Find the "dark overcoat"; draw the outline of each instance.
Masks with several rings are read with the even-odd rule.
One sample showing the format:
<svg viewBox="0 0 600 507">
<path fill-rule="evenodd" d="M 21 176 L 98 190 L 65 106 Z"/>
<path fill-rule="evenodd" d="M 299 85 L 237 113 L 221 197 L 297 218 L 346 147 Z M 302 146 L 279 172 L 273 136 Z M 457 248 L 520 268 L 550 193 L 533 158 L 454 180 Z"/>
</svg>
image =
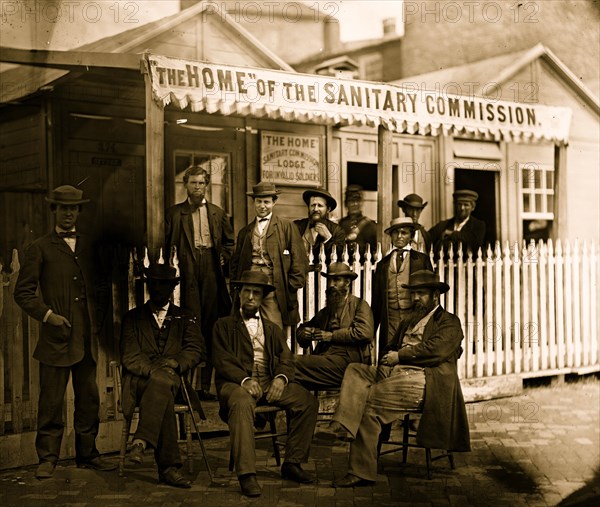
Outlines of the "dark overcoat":
<svg viewBox="0 0 600 507">
<path fill-rule="evenodd" d="M 437 259 L 441 248 L 446 253 L 452 244 L 454 255 L 458 253 L 459 242 L 462 244 L 463 254 L 465 257 L 469 249 L 472 251 L 474 256 L 477 254 L 477 250 L 484 245 L 486 229 L 486 225 L 484 221 L 478 219 L 471 215 L 460 231 L 454 231 L 449 235 L 444 238 L 444 231 L 448 229 L 452 230 L 455 219 L 454 217 L 448 220 L 442 221 L 437 224 L 429 230 L 430 241 L 433 248 L 434 254 Z"/>
<path fill-rule="evenodd" d="M 179 365 L 178 372 L 184 374 L 206 359 L 206 348 L 197 319 L 173 304 L 170 303 L 164 325 L 168 327 L 168 333 L 163 352 L 160 353 L 155 337 L 153 327 L 157 327 L 150 305 L 147 303 L 128 312 L 123 319 L 120 345 L 121 355 L 121 363 L 123 367 L 123 412 L 126 418 L 131 418 L 136 405 L 137 387 L 139 378 L 148 378 L 152 370 L 158 367 L 160 361 L 165 358 L 175 359 Z"/>
<path fill-rule="evenodd" d="M 87 326 L 82 308 L 82 299 L 86 299 L 83 311 L 87 311 L 91 329 L 90 335 L 92 357 L 97 360 L 98 338 L 108 306 L 109 289 L 106 278 L 102 275 L 95 248 L 86 235 L 77 232 L 76 248 L 74 253 L 68 244 L 54 231 L 33 241 L 25 251 L 14 293 L 14 298 L 18 305 L 31 317 L 41 322 L 49 309 L 68 319 L 72 327 L 58 326 L 42 323 L 40 337 L 32 357 L 50 366 L 64 367 L 71 366 L 84 358 L 84 343 Z"/>
<path fill-rule="evenodd" d="M 319 264 L 320 247 L 323 243 L 326 257 L 326 263 L 329 264 L 333 248 L 335 247 L 338 261 L 341 261 L 341 256 L 342 256 L 345 243 L 345 235 L 344 231 L 339 225 L 328 219 L 322 219 L 321 222 L 324 223 L 332 235 L 331 239 L 324 243 L 321 235 L 317 236 L 316 241 L 313 247 L 314 264 Z M 301 238 L 304 234 L 310 222 L 309 218 L 295 220 L 294 223 L 298 228 Z"/>
<path fill-rule="evenodd" d="M 308 268 L 308 262 L 303 243 L 296 226 L 290 221 L 273 215 L 269 223 L 265 238 L 265 248 L 273 264 L 273 284 L 276 288 L 275 295 L 282 316 L 283 326 L 296 325 L 299 321 L 297 291 L 305 285 Z M 235 252 L 231 260 L 231 280 L 240 280 L 243 272 L 251 268 L 252 262 L 252 240 L 256 219 L 241 229 L 238 235 Z"/>
<path fill-rule="evenodd" d="M 402 348 L 402 342 L 408 327 L 407 321 L 401 325 L 388 350 L 398 350 L 400 364 L 424 367 L 426 381 L 424 407 L 417 433 L 417 441 L 420 445 L 430 448 L 454 451 L 470 451 L 469 425 L 463 396 L 457 371 L 457 361 L 462 353 L 461 343 L 464 338 L 459 318 L 439 307 L 425 327 L 421 343 Z"/>
</svg>

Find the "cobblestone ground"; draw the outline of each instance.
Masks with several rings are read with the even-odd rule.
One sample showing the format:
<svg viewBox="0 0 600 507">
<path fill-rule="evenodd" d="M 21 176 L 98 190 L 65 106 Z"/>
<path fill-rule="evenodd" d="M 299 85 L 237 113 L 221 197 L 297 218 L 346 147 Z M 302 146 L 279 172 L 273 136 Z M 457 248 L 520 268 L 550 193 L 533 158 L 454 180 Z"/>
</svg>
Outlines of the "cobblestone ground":
<svg viewBox="0 0 600 507">
<path fill-rule="evenodd" d="M 282 480 L 267 442 L 263 440 L 257 449 L 258 478 L 263 487 L 263 495 L 255 500 L 241 496 L 235 475 L 228 471 L 228 437 L 220 437 L 205 441 L 212 467 L 220 484 L 211 486 L 200 456 L 199 446 L 195 445 L 195 470 L 192 490 L 180 490 L 157 484 L 155 466 L 148 464 L 139 468 L 127 467 L 125 478 L 115 472 L 101 473 L 76 468 L 72 461 L 60 462 L 53 479 L 40 481 L 34 478 L 35 466 L 0 472 L 0 506 L 60 506 L 82 507 L 96 505 L 106 507 L 126 505 L 194 506 L 210 507 L 247 505 L 289 507 L 297 506 L 342 507 L 375 505 L 380 506 L 508 506 L 600 505 L 599 441 L 600 381 L 589 378 L 583 381 L 550 387 L 527 388 L 521 396 L 468 405 L 471 427 L 472 453 L 456 454 L 456 469 L 451 471 L 447 460 L 435 461 L 432 480 L 427 480 L 423 449 L 411 449 L 407 464 L 403 466 L 399 453 L 381 457 L 379 478 L 373 487 L 335 490 L 329 486 L 333 478 L 343 476 L 346 470 L 348 443 L 335 439 L 324 424 L 318 426 L 309 462 L 304 468 L 319 478 L 316 484 L 301 486 Z M 117 461 L 114 455 L 107 458 Z"/>
</svg>

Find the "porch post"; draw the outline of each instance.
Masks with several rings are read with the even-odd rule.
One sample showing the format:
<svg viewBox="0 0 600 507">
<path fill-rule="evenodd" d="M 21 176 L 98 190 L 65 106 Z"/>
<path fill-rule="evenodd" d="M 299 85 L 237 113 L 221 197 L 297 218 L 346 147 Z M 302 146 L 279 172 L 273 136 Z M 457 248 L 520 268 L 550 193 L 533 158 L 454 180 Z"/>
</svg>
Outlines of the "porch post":
<svg viewBox="0 0 600 507">
<path fill-rule="evenodd" d="M 145 86 L 146 126 L 145 152 L 146 156 L 146 171 L 145 175 L 146 191 L 146 242 L 152 261 L 158 258 L 159 248 L 164 246 L 164 213 L 165 209 L 164 190 L 164 108 L 153 99 L 150 77 L 149 73 L 145 70 L 144 75 Z"/>
<path fill-rule="evenodd" d="M 390 246 L 390 238 L 383 232 L 387 227 L 392 217 L 392 205 L 394 205 L 392 197 L 392 134 L 390 130 L 379 124 L 378 129 L 378 172 L 377 176 L 378 188 L 377 225 L 377 234 L 382 246 L 382 255 L 385 255 Z"/>
</svg>

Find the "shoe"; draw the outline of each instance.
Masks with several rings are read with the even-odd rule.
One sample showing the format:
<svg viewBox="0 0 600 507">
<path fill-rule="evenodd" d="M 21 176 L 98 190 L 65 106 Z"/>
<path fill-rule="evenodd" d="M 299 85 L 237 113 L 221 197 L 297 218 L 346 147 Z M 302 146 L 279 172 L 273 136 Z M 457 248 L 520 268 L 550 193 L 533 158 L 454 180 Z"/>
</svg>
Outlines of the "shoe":
<svg viewBox="0 0 600 507">
<path fill-rule="evenodd" d="M 48 461 L 44 461 L 39 464 L 36 470 L 35 476 L 39 479 L 49 478 L 53 476 L 55 470 L 56 464 L 52 462 Z"/>
<path fill-rule="evenodd" d="M 315 481 L 313 478 L 303 470 L 299 464 L 295 463 L 284 462 L 281 468 L 281 478 L 291 480 L 303 484 L 309 484 Z"/>
<path fill-rule="evenodd" d="M 359 477 L 349 473 L 346 476 L 332 483 L 332 487 L 337 488 L 345 488 L 365 486 L 369 486 L 374 484 L 374 481 L 370 481 Z"/>
<path fill-rule="evenodd" d="M 144 460 L 144 453 L 145 449 L 141 442 L 133 445 L 128 455 L 128 460 L 133 463 L 138 464 L 142 464 Z"/>
<path fill-rule="evenodd" d="M 79 468 L 83 468 L 92 469 L 98 471 L 112 471 L 117 468 L 117 464 L 112 463 L 98 456 L 87 460 L 76 463 Z"/>
<path fill-rule="evenodd" d="M 197 391 L 198 397 L 201 401 L 217 401 L 217 396 L 207 391 L 202 389 L 202 390 Z"/>
<path fill-rule="evenodd" d="M 240 484 L 241 490 L 243 495 L 250 497 L 257 497 L 261 495 L 262 491 L 255 474 L 246 474 L 238 478 Z"/>
<path fill-rule="evenodd" d="M 171 486 L 180 488 L 187 489 L 191 488 L 191 484 L 176 467 L 170 467 L 166 469 L 166 470 L 159 474 L 159 483 L 163 483 Z"/>
</svg>

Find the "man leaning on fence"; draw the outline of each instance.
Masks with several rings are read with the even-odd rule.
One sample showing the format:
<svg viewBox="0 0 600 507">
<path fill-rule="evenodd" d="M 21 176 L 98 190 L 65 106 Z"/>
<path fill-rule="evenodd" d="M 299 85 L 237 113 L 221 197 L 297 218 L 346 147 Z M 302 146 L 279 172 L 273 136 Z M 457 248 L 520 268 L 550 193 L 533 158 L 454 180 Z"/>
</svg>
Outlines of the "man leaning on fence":
<svg viewBox="0 0 600 507">
<path fill-rule="evenodd" d="M 144 272 L 150 299 L 143 305 L 128 312 L 123 319 L 120 347 L 123 369 L 123 413 L 126 420 L 131 420 L 135 407 L 139 405 L 139 419 L 129 459 L 133 463 L 142 464 L 147 446 L 153 448 L 159 474 L 159 482 L 175 487 L 189 488 L 190 484 L 179 471 L 182 465 L 177 440 L 177 424 L 174 409 L 175 398 L 181 386 L 182 375 L 194 368 L 206 357 L 204 342 L 197 319 L 170 302 L 173 291 L 179 281 L 175 268 L 167 264 L 152 264 Z M 189 392 L 195 393 L 190 387 Z"/>
<path fill-rule="evenodd" d="M 377 475 L 378 444 L 383 425 L 388 424 L 399 418 L 405 410 L 423 409 L 417 433 L 417 443 L 423 447 L 453 451 L 470 451 L 468 420 L 457 371 L 457 361 L 462 353 L 463 332 L 459 318 L 440 307 L 440 295 L 450 289 L 433 271 L 422 270 L 411 274 L 409 284 L 404 286 L 412 291 L 415 302 L 415 313 L 410 321 L 404 322 L 386 350 L 377 367 L 358 364 L 349 365 L 343 380 L 339 403 L 332 420 L 332 430 L 345 429 L 353 440 L 350 446 L 349 467 L 346 476 L 333 482 L 333 486 L 342 488 L 372 484 Z"/>
<path fill-rule="evenodd" d="M 296 356 L 296 380 L 308 389 L 337 389 L 341 384 L 347 365 L 354 362 L 370 364 L 370 351 L 374 333 L 374 327 L 371 309 L 366 301 L 351 294 L 351 282 L 357 278 L 357 273 L 353 272 L 348 264 L 340 262 L 329 264 L 327 273 L 320 273 L 327 279 L 326 306 L 307 322 L 299 326 L 297 336 L 298 344 L 304 348 L 314 348 L 311 353 Z"/>
<path fill-rule="evenodd" d="M 15 301 L 29 316 L 41 322 L 41 334 L 33 355 L 40 363 L 39 370 L 40 386 L 37 423 L 36 448 L 39 460 L 36 477 L 47 478 L 52 476 L 59 456 L 64 427 L 63 409 L 65 392 L 71 374 L 75 400 L 74 426 L 76 466 L 103 471 L 113 470 L 117 467 L 101 458 L 95 443 L 99 427 L 99 394 L 96 379 L 96 364 L 98 356 L 98 337 L 106 312 L 109 294 L 108 285 L 99 272 L 99 263 L 95 256 L 96 251 L 87 236 L 75 227 L 83 204 L 88 202 L 81 190 L 69 185 L 63 185 L 53 190 L 47 200 L 54 218 L 54 227 L 52 231 L 34 241 L 26 250 L 14 293 Z"/>
</svg>

